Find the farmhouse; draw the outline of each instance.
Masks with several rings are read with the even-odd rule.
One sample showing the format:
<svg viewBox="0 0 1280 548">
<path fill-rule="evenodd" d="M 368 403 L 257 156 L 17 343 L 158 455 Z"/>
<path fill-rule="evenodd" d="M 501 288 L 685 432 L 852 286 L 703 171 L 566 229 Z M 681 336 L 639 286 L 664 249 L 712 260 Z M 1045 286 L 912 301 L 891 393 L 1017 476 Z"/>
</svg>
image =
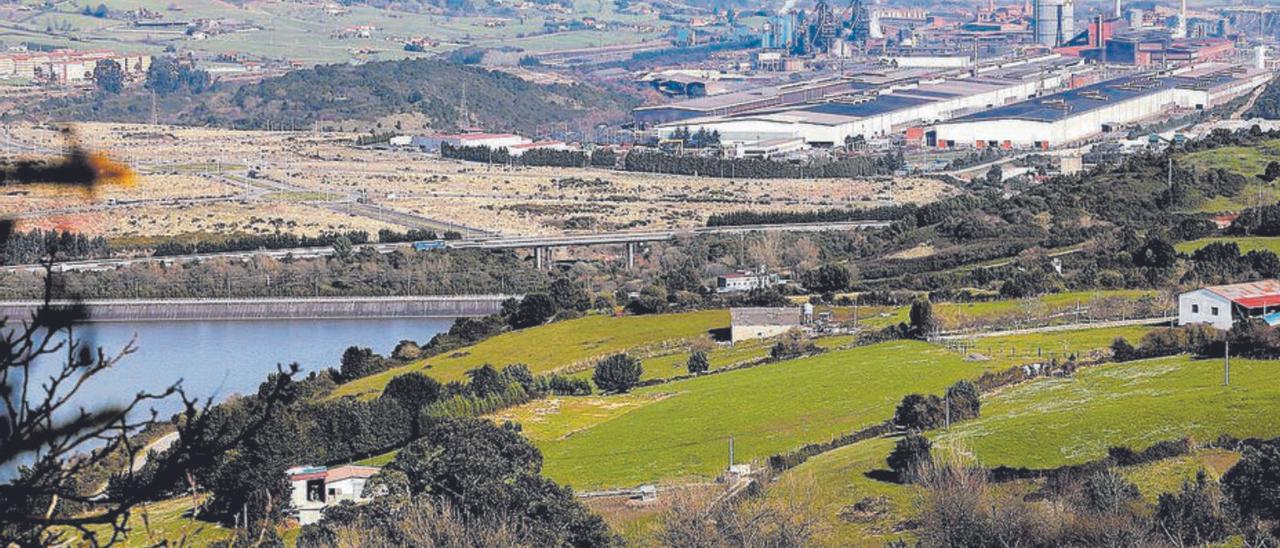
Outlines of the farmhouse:
<svg viewBox="0 0 1280 548">
<path fill-rule="evenodd" d="M 806 309 L 799 307 L 749 307 L 749 308 L 731 308 L 731 341 L 736 343 L 745 340 L 767 338 L 780 335 L 791 329 L 802 326 L 806 319 Z"/>
<path fill-rule="evenodd" d="M 782 284 L 781 278 L 776 274 L 761 272 L 735 272 L 719 276 L 717 280 L 716 291 L 720 293 L 735 292 L 742 292 L 766 288 Z"/>
<path fill-rule="evenodd" d="M 286 471 L 292 486 L 291 502 L 298 513 L 299 521 L 303 526 L 320 520 L 323 508 L 348 500 L 360 503 L 369 500 L 363 494 L 366 481 L 381 469 L 375 467 L 351 465 L 346 465 L 333 468 L 306 466 L 293 467 Z"/>
<path fill-rule="evenodd" d="M 1231 328 L 1236 321 L 1252 318 L 1261 318 L 1269 324 L 1274 325 L 1280 322 L 1280 280 L 1264 280 L 1262 281 L 1200 288 L 1180 295 L 1179 299 L 1178 321 L 1179 325 L 1202 323 L 1224 330 Z"/>
</svg>

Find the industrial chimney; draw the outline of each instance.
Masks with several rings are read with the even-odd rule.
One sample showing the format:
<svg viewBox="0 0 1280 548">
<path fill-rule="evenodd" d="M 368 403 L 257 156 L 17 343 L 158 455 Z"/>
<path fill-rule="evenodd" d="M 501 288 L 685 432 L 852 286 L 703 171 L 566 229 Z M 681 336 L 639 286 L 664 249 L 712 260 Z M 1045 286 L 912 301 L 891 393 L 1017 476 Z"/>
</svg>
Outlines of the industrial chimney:
<svg viewBox="0 0 1280 548">
<path fill-rule="evenodd" d="M 1188 35 L 1188 25 L 1186 0 L 1181 0 L 1181 7 L 1178 18 L 1178 25 L 1174 33 L 1174 38 L 1186 38 Z"/>
</svg>

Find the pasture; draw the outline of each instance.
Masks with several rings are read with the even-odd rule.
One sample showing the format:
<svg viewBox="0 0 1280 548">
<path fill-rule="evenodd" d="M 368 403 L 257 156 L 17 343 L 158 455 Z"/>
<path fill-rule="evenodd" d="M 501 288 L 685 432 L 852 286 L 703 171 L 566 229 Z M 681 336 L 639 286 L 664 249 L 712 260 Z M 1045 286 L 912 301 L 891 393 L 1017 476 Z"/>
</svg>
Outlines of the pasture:
<svg viewBox="0 0 1280 548">
<path fill-rule="evenodd" d="M 933 435 L 937 443 L 956 445 L 972 452 L 982 465 L 1044 468 L 1079 463 L 1105 456 L 1108 446 L 1146 447 L 1155 443 L 1189 436 L 1204 441 L 1226 434 L 1241 437 L 1273 437 L 1280 434 L 1280 425 L 1274 419 L 1280 411 L 1280 385 L 1275 382 L 1280 366 L 1280 362 L 1236 359 L 1231 362 L 1231 386 L 1224 386 L 1222 360 L 1197 360 L 1186 355 L 1085 368 L 1070 378 L 1040 380 L 1005 389 L 983 400 L 982 417 Z"/>
<path fill-rule="evenodd" d="M 898 401 L 910 392 L 938 393 L 955 381 L 979 376 L 985 368 L 938 347 L 917 341 L 894 341 L 643 388 L 624 396 L 605 396 L 586 408 L 549 410 L 539 401 L 500 414 L 497 419 L 521 422 L 525 433 L 543 452 L 545 475 L 581 490 L 687 480 L 702 481 L 713 478 L 728 464 L 728 439 L 733 436 L 737 462 L 764 461 L 768 456 L 874 424 L 891 417 Z"/>
<path fill-rule="evenodd" d="M 571 372 L 590 368 L 595 360 L 613 353 L 628 351 L 642 357 L 649 353 L 661 353 L 663 345 L 683 347 L 686 340 L 729 326 L 729 316 L 727 310 L 710 310 L 687 313 L 617 317 L 597 315 L 553 323 L 535 328 L 506 332 L 471 346 L 418 361 L 341 385 L 333 393 L 334 397 L 348 396 L 375 397 L 394 376 L 419 370 L 443 382 L 464 379 L 467 370 L 489 364 L 499 367 L 517 363 L 526 364 L 536 374 L 560 371 Z"/>
</svg>

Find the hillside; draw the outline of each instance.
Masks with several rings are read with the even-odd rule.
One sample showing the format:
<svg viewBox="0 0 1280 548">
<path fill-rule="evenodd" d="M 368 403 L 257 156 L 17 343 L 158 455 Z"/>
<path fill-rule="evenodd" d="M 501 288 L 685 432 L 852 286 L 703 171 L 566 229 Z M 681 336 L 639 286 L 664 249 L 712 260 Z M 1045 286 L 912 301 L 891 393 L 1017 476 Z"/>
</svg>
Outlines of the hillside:
<svg viewBox="0 0 1280 548">
<path fill-rule="evenodd" d="M 1280 426 L 1266 419 L 1280 410 L 1275 387 L 1266 380 L 1275 371 L 1274 362 L 1232 359 L 1232 386 L 1222 387 L 1222 363 L 1218 360 L 1196 360 L 1184 355 L 1143 361 L 1104 365 L 1085 369 L 1068 378 L 1046 378 L 1004 389 L 983 399 L 982 417 L 929 435 L 939 446 L 954 448 L 990 467 L 999 465 L 1049 468 L 1106 457 L 1108 446 L 1140 448 L 1189 436 L 1200 442 L 1209 442 L 1221 435 L 1272 437 L 1280 434 Z M 785 473 L 776 496 L 795 495 L 794 489 L 817 489 L 811 493 L 824 510 L 823 520 L 833 528 L 826 542 L 833 544 L 879 546 L 896 536 L 894 527 L 912 516 L 918 488 L 882 480 L 886 458 L 896 442 L 891 438 L 877 438 L 824 453 Z M 1219 450 L 1204 450 L 1195 454 L 1123 470 L 1149 500 L 1161 492 L 1172 490 L 1203 466 L 1216 477 L 1232 464 L 1237 455 Z M 839 516 L 857 501 L 885 497 L 884 509 L 876 515 L 847 520 Z M 1102 329 L 1060 334 L 1064 342 L 1079 343 L 1119 336 L 1133 336 L 1128 330 Z M 1027 487 L 1017 481 L 1005 487 L 1013 490 Z"/>
<path fill-rule="evenodd" d="M 215 82 L 211 89 L 194 92 L 186 87 L 156 97 L 158 121 L 183 125 L 213 126 L 241 129 L 312 129 L 318 121 L 325 128 L 377 128 L 376 122 L 389 117 L 416 119 L 437 130 L 455 130 L 461 127 L 479 127 L 489 131 L 515 131 L 531 135 L 554 124 L 568 123 L 570 128 L 589 128 L 599 123 L 623 118 L 636 100 L 587 84 L 535 84 L 506 73 L 428 59 L 410 59 L 357 64 L 322 65 L 239 86 Z M 145 122 L 151 120 L 151 94 L 142 88 L 131 88 L 120 95 L 54 99 L 32 108 L 30 114 L 76 121 Z M 392 131 L 394 122 L 387 121 L 385 130 Z"/>
<path fill-rule="evenodd" d="M 238 127 L 262 127 L 269 120 L 290 120 L 305 127 L 318 120 L 370 119 L 397 113 L 420 113 L 427 117 L 434 128 L 452 129 L 462 125 L 474 124 L 489 130 L 533 133 L 539 125 L 577 120 L 598 121 L 622 117 L 633 105 L 629 100 L 583 84 L 565 85 L 544 85 L 534 84 L 506 73 L 423 59 L 379 62 L 360 65 L 327 65 L 294 72 L 240 88 L 230 100 L 241 112 L 241 117 L 231 122 Z"/>
<path fill-rule="evenodd" d="M 726 463 L 729 437 L 734 436 L 736 461 L 750 462 L 880 422 L 892 416 L 897 401 L 909 392 L 938 392 L 959 379 L 979 377 L 987 368 L 985 364 L 967 362 L 958 355 L 922 342 L 899 341 L 830 352 L 822 355 L 644 388 L 627 395 L 597 398 L 597 405 L 563 410 L 538 401 L 499 415 L 525 425 L 525 433 L 544 454 L 544 471 L 549 477 L 581 489 L 616 487 L 693 478 L 713 478 Z"/>
<path fill-rule="evenodd" d="M 682 342 L 729 326 L 729 318 L 726 310 L 710 310 L 677 314 L 617 317 L 597 315 L 557 322 L 535 328 L 506 332 L 465 348 L 442 355 L 428 358 L 341 385 L 332 393 L 334 397 L 352 396 L 375 397 L 393 377 L 413 371 L 421 371 L 442 382 L 465 379 L 465 371 L 489 364 L 500 366 L 517 363 L 526 364 L 535 374 L 548 373 L 578 366 L 585 370 L 590 369 L 592 360 L 623 351 L 642 357 L 651 348 L 653 354 L 666 354 L 655 349 L 667 343 L 674 350 L 683 350 Z"/>
</svg>

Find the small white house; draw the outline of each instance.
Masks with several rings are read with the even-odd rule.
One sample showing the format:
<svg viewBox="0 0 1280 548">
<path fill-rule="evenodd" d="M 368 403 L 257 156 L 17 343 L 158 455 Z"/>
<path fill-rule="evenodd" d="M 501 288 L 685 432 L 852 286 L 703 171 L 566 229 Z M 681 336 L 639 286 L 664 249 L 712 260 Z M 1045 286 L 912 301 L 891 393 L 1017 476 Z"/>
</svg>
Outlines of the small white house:
<svg viewBox="0 0 1280 548">
<path fill-rule="evenodd" d="M 735 292 L 742 292 L 771 287 L 784 284 L 779 275 L 763 272 L 736 272 L 718 276 L 717 281 L 716 291 L 720 293 Z"/>
<path fill-rule="evenodd" d="M 1273 326 L 1280 322 L 1280 280 L 1263 280 L 1263 281 L 1217 286 L 1206 287 L 1178 295 L 1178 325 L 1199 324 L 1208 324 L 1218 329 L 1228 330 L 1239 320 L 1251 318 L 1260 318 Z"/>
<path fill-rule="evenodd" d="M 333 468 L 310 466 L 302 466 L 291 468 L 286 471 L 292 485 L 291 502 L 297 512 L 300 524 L 305 525 L 319 521 L 323 508 L 346 500 L 350 500 L 358 503 L 367 502 L 368 498 L 362 496 L 366 481 L 379 472 L 379 468 L 366 466 L 346 465 Z"/>
</svg>

